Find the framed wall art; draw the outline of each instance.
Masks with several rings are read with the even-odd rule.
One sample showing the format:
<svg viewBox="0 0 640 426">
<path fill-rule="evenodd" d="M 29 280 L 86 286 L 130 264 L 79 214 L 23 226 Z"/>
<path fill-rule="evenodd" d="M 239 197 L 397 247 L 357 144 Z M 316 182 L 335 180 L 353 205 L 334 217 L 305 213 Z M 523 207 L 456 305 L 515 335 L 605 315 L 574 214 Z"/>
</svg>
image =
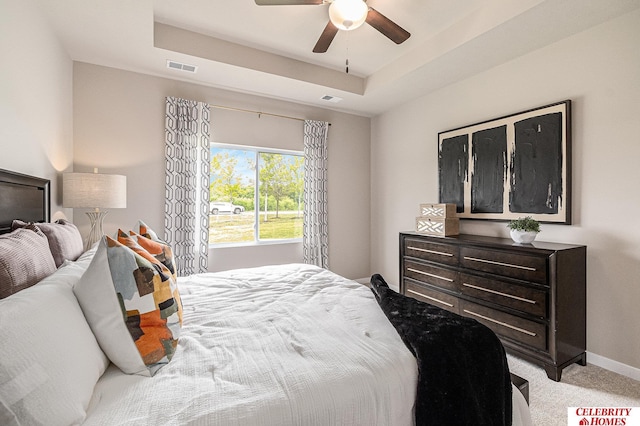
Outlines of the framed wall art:
<svg viewBox="0 0 640 426">
<path fill-rule="evenodd" d="M 524 216 L 530 216 L 541 222 L 571 224 L 571 218 L 571 101 L 567 100 L 549 105 L 439 133 L 438 144 L 439 202 L 456 204 L 457 217 L 464 219 L 478 219 L 509 220 Z"/>
</svg>

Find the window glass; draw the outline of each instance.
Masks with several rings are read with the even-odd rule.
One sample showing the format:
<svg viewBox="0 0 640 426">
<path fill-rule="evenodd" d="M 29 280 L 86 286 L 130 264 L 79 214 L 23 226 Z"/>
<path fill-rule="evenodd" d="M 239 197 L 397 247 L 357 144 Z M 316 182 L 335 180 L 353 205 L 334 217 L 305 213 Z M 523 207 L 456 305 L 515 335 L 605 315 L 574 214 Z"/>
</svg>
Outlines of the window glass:
<svg viewBox="0 0 640 426">
<path fill-rule="evenodd" d="M 216 144 L 211 144 L 210 225 L 210 244 L 231 244 L 289 240 L 302 238 L 303 218 L 304 159 L 301 153 L 280 151 Z"/>
</svg>

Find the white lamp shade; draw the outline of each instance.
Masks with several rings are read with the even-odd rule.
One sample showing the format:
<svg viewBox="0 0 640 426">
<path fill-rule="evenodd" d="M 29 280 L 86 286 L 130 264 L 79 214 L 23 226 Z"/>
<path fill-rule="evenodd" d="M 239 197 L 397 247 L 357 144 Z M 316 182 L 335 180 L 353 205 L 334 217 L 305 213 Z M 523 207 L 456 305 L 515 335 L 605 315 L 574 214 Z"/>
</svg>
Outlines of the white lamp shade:
<svg viewBox="0 0 640 426">
<path fill-rule="evenodd" d="M 93 173 L 65 173 L 63 176 L 63 206 L 75 208 L 126 208 L 126 176 L 120 175 Z"/>
<path fill-rule="evenodd" d="M 332 23 L 338 28 L 342 30 L 353 30 L 361 26 L 365 22 L 369 8 L 363 0 L 334 0 L 329 7 L 329 16 Z"/>
</svg>

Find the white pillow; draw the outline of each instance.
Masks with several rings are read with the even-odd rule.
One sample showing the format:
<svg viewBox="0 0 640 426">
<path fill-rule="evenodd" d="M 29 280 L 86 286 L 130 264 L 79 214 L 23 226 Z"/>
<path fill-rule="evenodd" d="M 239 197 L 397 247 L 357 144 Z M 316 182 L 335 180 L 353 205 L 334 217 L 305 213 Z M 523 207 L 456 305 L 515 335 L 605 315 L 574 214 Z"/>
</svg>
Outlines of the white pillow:
<svg viewBox="0 0 640 426">
<path fill-rule="evenodd" d="M 83 262 L 67 264 L 34 286 L 14 294 L 0 301 L 0 397 L 0 424 L 34 424 L 63 425 L 78 424 L 83 421 L 96 383 L 107 367 L 108 360 L 100 348 L 86 321 L 72 290 L 73 285 L 80 279 L 88 263 L 89 258 Z"/>
</svg>

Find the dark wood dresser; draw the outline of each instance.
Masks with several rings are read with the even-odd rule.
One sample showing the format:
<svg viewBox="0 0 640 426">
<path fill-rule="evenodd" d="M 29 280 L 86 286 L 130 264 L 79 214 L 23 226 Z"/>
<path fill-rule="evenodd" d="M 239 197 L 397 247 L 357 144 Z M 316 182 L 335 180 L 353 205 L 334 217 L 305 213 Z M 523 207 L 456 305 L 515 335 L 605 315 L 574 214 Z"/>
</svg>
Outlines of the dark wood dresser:
<svg viewBox="0 0 640 426">
<path fill-rule="evenodd" d="M 474 318 L 492 329 L 500 338 L 507 351 L 544 367 L 550 380 L 560 381 L 563 368 L 575 362 L 586 366 L 586 246 L 539 242 L 525 245 L 517 244 L 510 239 L 470 235 L 446 237 L 429 236 L 413 232 L 400 233 L 400 292 L 407 295 L 462 315 Z"/>
</svg>

